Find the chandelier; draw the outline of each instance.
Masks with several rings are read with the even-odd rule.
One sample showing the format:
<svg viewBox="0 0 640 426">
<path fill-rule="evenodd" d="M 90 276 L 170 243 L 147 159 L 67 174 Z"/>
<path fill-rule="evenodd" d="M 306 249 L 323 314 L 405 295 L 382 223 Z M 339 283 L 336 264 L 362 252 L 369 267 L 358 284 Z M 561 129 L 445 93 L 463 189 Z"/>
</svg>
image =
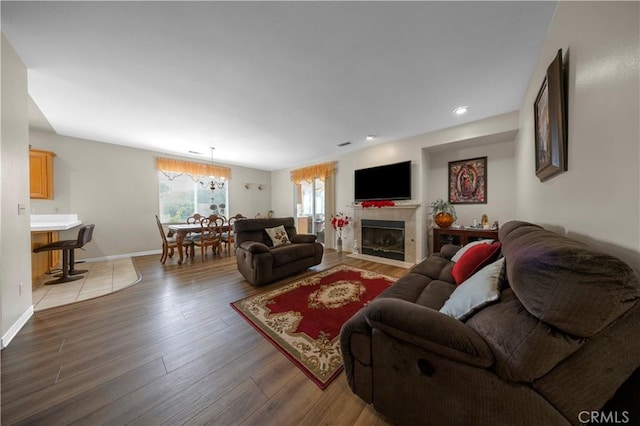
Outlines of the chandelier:
<svg viewBox="0 0 640 426">
<path fill-rule="evenodd" d="M 200 181 L 200 183 L 203 188 L 208 186 L 209 188 L 212 192 L 216 190 L 216 189 L 220 189 L 224 188 L 225 181 L 224 178 L 218 178 L 214 176 L 211 176 L 212 180 L 207 184 L 203 183 L 205 182 Z M 212 167 L 215 167 L 214 160 L 213 152 L 215 148 L 210 146 L 211 150 L 211 163 Z"/>
</svg>

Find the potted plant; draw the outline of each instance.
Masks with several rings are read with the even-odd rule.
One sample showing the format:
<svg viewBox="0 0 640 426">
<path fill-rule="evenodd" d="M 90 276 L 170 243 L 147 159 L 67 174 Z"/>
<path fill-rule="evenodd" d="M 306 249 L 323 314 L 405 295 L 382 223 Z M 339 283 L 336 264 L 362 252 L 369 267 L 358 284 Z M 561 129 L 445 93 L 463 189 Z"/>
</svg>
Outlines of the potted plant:
<svg viewBox="0 0 640 426">
<path fill-rule="evenodd" d="M 438 199 L 430 204 L 431 211 L 430 212 L 434 218 L 434 222 L 441 228 L 447 228 L 452 225 L 457 218 L 455 207 L 450 203 L 441 199 Z"/>
</svg>

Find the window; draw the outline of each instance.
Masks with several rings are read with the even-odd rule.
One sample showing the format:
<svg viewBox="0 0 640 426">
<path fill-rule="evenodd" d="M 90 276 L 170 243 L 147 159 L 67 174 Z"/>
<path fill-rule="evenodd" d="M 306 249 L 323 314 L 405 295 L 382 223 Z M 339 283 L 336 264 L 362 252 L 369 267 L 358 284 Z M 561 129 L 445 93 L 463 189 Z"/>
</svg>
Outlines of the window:
<svg viewBox="0 0 640 426">
<path fill-rule="evenodd" d="M 180 223 L 185 222 L 188 217 L 196 213 L 206 216 L 213 214 L 218 214 L 228 217 L 228 205 L 227 201 L 228 185 L 214 191 L 209 190 L 208 181 L 202 181 L 204 186 L 198 181 L 194 181 L 190 175 L 184 174 L 179 175 L 171 180 L 163 171 L 158 171 L 160 214 L 160 218 L 163 223 Z"/>
<path fill-rule="evenodd" d="M 159 192 L 159 218 L 164 223 L 178 223 L 185 222 L 187 218 L 196 213 L 206 216 L 217 214 L 228 217 L 228 187 L 226 183 L 230 177 L 230 169 L 226 167 L 159 157 L 155 159 L 158 172 Z M 224 183 L 213 190 L 209 188 L 212 181 Z"/>
</svg>

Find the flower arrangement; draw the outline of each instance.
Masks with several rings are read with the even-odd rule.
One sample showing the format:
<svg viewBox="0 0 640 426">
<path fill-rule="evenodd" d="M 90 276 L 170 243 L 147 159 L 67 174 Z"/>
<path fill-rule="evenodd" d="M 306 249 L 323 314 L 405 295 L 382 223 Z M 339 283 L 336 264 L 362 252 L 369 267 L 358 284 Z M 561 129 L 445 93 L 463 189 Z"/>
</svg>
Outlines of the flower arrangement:
<svg viewBox="0 0 640 426">
<path fill-rule="evenodd" d="M 374 207 L 381 208 L 386 206 L 391 207 L 395 206 L 395 202 L 388 200 L 382 200 L 378 201 L 362 201 L 361 203 L 361 207 L 363 208 Z"/>
<path fill-rule="evenodd" d="M 340 240 L 342 237 L 342 232 L 343 228 L 349 225 L 350 218 L 346 215 L 341 212 L 336 213 L 338 214 L 332 215 L 331 222 L 334 229 L 337 233 L 337 236 Z"/>
</svg>

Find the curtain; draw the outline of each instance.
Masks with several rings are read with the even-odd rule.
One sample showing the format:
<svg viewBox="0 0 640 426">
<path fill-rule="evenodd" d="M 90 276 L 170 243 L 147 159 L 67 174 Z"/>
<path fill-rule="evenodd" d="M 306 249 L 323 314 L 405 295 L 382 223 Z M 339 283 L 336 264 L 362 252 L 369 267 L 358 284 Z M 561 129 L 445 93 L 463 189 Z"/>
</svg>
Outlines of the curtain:
<svg viewBox="0 0 640 426">
<path fill-rule="evenodd" d="M 335 248 L 336 234 L 330 222 L 332 215 L 336 212 L 335 189 L 335 178 L 332 175 L 325 180 L 325 245 L 329 248 Z"/>
<path fill-rule="evenodd" d="M 160 157 L 156 157 L 156 168 L 163 173 L 170 179 L 172 179 L 179 175 L 184 174 L 190 175 L 195 181 L 199 177 L 205 177 L 212 176 L 220 178 L 229 179 L 231 172 L 230 168 L 227 167 L 201 163 L 185 161 Z"/>
<path fill-rule="evenodd" d="M 329 162 L 292 170 L 291 170 L 290 174 L 292 182 L 299 185 L 302 181 L 311 182 L 315 179 L 320 179 L 325 181 L 330 177 L 334 175 L 335 171 L 336 162 Z"/>
</svg>

